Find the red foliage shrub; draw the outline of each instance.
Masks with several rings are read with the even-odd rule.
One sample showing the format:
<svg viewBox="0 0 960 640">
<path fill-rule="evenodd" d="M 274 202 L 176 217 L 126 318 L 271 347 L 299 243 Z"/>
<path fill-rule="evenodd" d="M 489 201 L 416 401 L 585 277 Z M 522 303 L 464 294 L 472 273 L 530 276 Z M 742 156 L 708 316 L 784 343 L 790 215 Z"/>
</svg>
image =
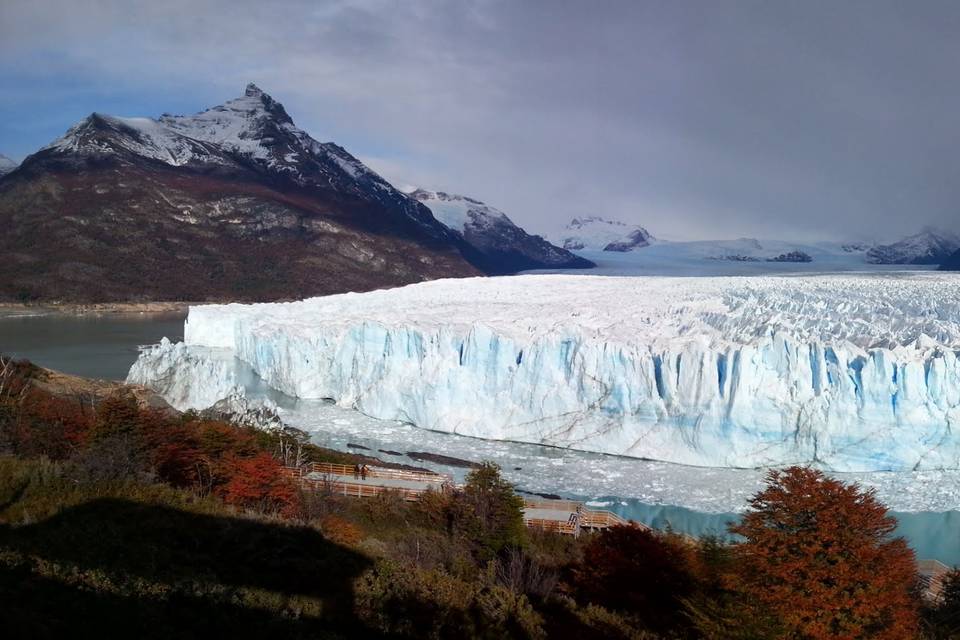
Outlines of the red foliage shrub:
<svg viewBox="0 0 960 640">
<path fill-rule="evenodd" d="M 116 436 L 139 436 L 141 432 L 141 413 L 136 400 L 132 394 L 127 392 L 119 392 L 111 395 L 103 400 L 96 408 L 96 419 L 90 436 L 95 439 Z"/>
<path fill-rule="evenodd" d="M 297 488 L 293 481 L 283 474 L 283 466 L 269 454 L 262 453 L 250 458 L 229 458 L 224 463 L 231 472 L 229 480 L 220 488 L 219 492 L 227 503 L 270 513 L 291 513 L 296 510 L 298 495 Z"/>
<path fill-rule="evenodd" d="M 815 640 L 898 639 L 917 637 L 917 603 L 912 593 L 917 580 L 914 556 L 902 538 L 892 538 L 896 523 L 870 491 L 861 491 L 857 484 L 847 485 L 810 469 L 796 467 L 769 473 L 767 487 L 751 500 L 751 509 L 732 531 L 747 539 L 738 548 L 738 587 L 748 601 L 780 618 L 790 637 Z"/>
</svg>

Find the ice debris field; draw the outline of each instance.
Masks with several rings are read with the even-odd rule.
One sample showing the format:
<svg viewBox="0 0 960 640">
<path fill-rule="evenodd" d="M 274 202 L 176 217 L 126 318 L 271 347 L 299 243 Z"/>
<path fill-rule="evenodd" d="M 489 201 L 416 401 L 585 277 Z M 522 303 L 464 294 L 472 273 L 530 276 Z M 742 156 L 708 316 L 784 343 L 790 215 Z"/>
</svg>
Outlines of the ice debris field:
<svg viewBox="0 0 960 640">
<path fill-rule="evenodd" d="M 960 469 L 960 358 L 960 279 L 948 273 L 871 274 L 698 278 L 541 275 L 437 281 L 369 293 L 337 295 L 291 303 L 192 306 L 185 328 L 185 345 L 163 344 L 143 352 L 128 379 L 156 387 L 181 408 L 205 406 L 239 384 L 222 356 L 235 355 L 272 388 L 298 398 L 328 398 L 375 418 L 400 421 L 433 430 L 490 439 L 524 442 L 703 466 L 742 467 L 811 463 L 837 471 Z"/>
</svg>

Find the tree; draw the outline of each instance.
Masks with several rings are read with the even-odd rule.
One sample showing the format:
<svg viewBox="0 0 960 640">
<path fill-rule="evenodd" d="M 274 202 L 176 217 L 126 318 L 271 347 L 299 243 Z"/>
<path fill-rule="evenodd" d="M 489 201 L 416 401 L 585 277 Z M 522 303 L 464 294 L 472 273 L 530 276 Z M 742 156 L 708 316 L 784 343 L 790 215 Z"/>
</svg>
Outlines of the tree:
<svg viewBox="0 0 960 640">
<path fill-rule="evenodd" d="M 942 577 L 942 588 L 938 601 L 929 605 L 925 612 L 925 617 L 927 637 L 934 638 L 948 638 L 952 639 L 960 637 L 960 569 L 955 568 Z"/>
<path fill-rule="evenodd" d="M 88 435 L 88 445 L 74 460 L 74 470 L 78 480 L 116 481 L 152 477 L 151 462 L 144 435 L 140 409 L 135 397 L 128 391 L 120 390 L 103 399 L 96 408 L 96 417 Z"/>
<path fill-rule="evenodd" d="M 288 477 L 283 476 L 283 466 L 268 453 L 261 453 L 253 457 L 232 460 L 227 464 L 232 470 L 231 477 L 221 489 L 224 500 L 228 503 L 271 513 L 280 512 L 289 513 L 295 508 L 298 495 L 296 487 Z"/>
<path fill-rule="evenodd" d="M 871 491 L 862 491 L 857 484 L 847 485 L 812 469 L 795 467 L 768 473 L 766 487 L 751 499 L 749 512 L 730 530 L 746 539 L 738 548 L 738 590 L 759 609 L 774 614 L 783 624 L 787 637 L 808 640 L 898 639 L 916 637 L 918 604 L 913 592 L 917 579 L 915 557 L 902 538 L 892 536 L 896 523 Z"/>
<path fill-rule="evenodd" d="M 521 545 L 525 542 L 526 530 L 523 518 L 523 500 L 514 491 L 513 487 L 502 478 L 499 466 L 491 462 L 484 462 L 468 474 L 462 493 L 463 502 L 470 508 L 475 516 L 479 531 L 477 542 L 485 549 L 494 554 L 507 547 Z"/>
<path fill-rule="evenodd" d="M 695 587 L 694 579 L 690 569 L 689 550 L 685 549 L 675 540 L 634 525 L 618 525 L 605 530 L 590 539 L 584 550 L 582 559 L 573 570 L 573 581 L 579 601 L 628 614 L 649 629 L 656 631 L 675 631 L 686 622 L 683 600 L 691 595 Z"/>
<path fill-rule="evenodd" d="M 120 391 L 110 395 L 102 401 L 96 409 L 97 413 L 95 424 L 91 435 L 94 440 L 99 439 L 118 436 L 129 437 L 140 437 L 140 410 L 134 396 L 130 392 Z"/>
</svg>

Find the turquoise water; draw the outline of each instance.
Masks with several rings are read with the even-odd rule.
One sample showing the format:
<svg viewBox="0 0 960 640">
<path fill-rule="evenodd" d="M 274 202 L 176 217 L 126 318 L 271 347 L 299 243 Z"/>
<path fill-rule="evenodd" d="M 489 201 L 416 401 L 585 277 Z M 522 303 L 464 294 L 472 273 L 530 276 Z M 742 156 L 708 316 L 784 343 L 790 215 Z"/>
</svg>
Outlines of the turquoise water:
<svg viewBox="0 0 960 640">
<path fill-rule="evenodd" d="M 950 565 L 960 565 L 960 511 L 950 511 L 942 513 L 925 512 L 905 513 L 890 512 L 900 523 L 895 534 L 905 537 L 921 559 L 936 559 Z M 644 504 L 633 500 L 610 497 L 606 499 L 616 504 L 604 508 L 613 511 L 626 518 L 633 519 L 658 529 L 669 528 L 695 536 L 712 535 L 727 538 L 727 525 L 739 520 L 739 515 L 731 513 L 707 514 L 676 506 Z"/>
</svg>

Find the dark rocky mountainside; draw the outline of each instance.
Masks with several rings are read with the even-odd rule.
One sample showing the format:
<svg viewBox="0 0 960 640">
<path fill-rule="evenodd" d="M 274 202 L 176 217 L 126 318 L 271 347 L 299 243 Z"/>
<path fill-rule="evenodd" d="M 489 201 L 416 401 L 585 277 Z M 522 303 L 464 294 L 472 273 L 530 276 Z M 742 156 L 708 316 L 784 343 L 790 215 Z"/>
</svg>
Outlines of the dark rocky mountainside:
<svg viewBox="0 0 960 640">
<path fill-rule="evenodd" d="M 918 233 L 891 244 L 875 246 L 868 251 L 866 255 L 867 263 L 880 264 L 939 265 L 960 248 L 960 236 L 953 232 L 928 227 Z"/>
<path fill-rule="evenodd" d="M 477 275 L 478 253 L 434 218 L 428 209 L 399 192 L 338 145 L 318 142 L 296 127 L 280 104 L 251 84 L 241 97 L 193 116 L 163 116 L 157 120 L 92 114 L 52 144 L 25 159 L 19 167 L 0 179 L 0 251 L 5 257 L 0 283 L 0 299 L 25 301 L 272 300 L 399 285 L 433 278 Z"/>
<path fill-rule="evenodd" d="M 943 262 L 940 266 L 940 270 L 947 271 L 960 271 L 960 250 L 958 250 Z"/>
<path fill-rule="evenodd" d="M 590 268 L 596 266 L 592 262 L 554 245 L 538 235 L 531 235 L 512 221 L 506 214 L 478 200 L 460 195 L 418 189 L 409 194 L 411 198 L 426 205 L 437 219 L 452 231 L 462 237 L 480 256 L 473 262 L 489 273 L 500 274 L 533 269 Z"/>
</svg>

